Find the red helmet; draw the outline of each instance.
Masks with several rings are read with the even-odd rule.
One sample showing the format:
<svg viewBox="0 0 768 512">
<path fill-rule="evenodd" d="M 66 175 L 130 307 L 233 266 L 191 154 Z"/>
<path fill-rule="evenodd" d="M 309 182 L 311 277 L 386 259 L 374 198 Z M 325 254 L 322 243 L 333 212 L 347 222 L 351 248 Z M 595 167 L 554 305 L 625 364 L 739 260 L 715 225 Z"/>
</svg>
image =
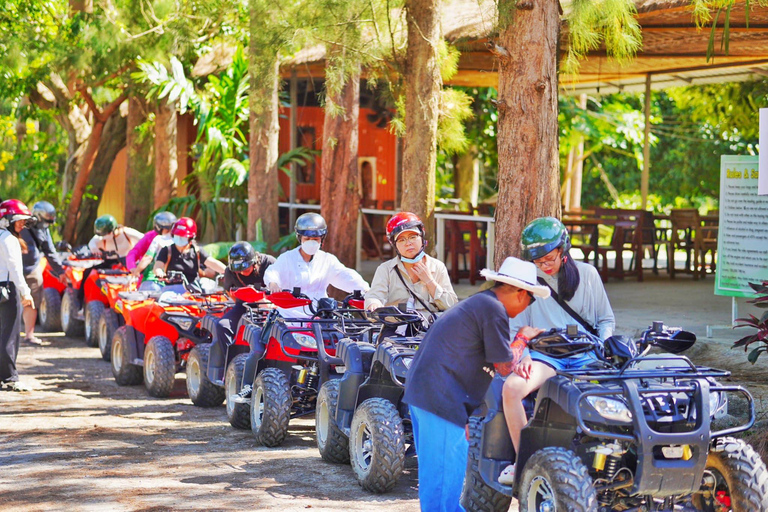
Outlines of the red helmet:
<svg viewBox="0 0 768 512">
<path fill-rule="evenodd" d="M 197 228 L 196 224 L 194 220 L 188 217 L 182 217 L 174 224 L 171 233 L 174 236 L 178 236 L 185 237 L 191 239 L 196 238 L 197 232 Z"/>
<path fill-rule="evenodd" d="M 28 220 L 32 218 L 32 216 L 27 206 L 19 200 L 15 199 L 9 199 L 0 203 L 0 221 L 1 219 L 0 227 L 7 228 L 13 223 L 20 220 Z"/>
<path fill-rule="evenodd" d="M 387 224 L 386 230 L 387 238 L 394 247 L 397 236 L 404 231 L 408 230 L 417 231 L 423 239 L 425 235 L 423 222 L 416 214 L 409 212 L 400 212 L 392 217 Z"/>
</svg>

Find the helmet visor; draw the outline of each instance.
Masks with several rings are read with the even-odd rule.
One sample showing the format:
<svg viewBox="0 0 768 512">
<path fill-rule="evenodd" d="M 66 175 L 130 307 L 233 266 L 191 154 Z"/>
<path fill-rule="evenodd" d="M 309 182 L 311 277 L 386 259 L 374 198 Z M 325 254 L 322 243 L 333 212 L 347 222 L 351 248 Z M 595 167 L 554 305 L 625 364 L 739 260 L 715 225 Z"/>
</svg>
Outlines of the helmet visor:
<svg viewBox="0 0 768 512">
<path fill-rule="evenodd" d="M 231 271 L 238 272 L 242 272 L 250 268 L 253 264 L 253 262 L 246 259 L 236 259 L 229 262 L 229 267 Z"/>
</svg>

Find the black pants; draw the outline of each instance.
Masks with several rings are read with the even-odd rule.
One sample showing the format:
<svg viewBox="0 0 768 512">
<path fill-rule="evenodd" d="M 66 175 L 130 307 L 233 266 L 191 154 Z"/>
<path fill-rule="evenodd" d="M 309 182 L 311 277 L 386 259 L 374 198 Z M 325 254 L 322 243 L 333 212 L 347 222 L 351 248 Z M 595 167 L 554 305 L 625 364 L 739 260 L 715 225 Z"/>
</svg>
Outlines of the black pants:
<svg viewBox="0 0 768 512">
<path fill-rule="evenodd" d="M 16 361 L 20 342 L 21 310 L 22 310 L 19 297 L 14 283 L 9 283 L 10 291 L 10 300 L 0 305 L 0 382 L 11 382 L 18 381 L 18 374 L 16 368 Z"/>
<path fill-rule="evenodd" d="M 234 343 L 234 339 L 239 321 L 246 312 L 246 308 L 241 302 L 237 301 L 235 305 L 224 315 L 221 318 L 217 324 L 215 333 L 213 333 L 213 341 L 211 347 L 209 358 L 209 368 L 215 368 L 217 372 L 221 372 L 221 378 L 223 378 L 223 373 L 226 369 L 226 361 L 227 347 Z"/>
</svg>

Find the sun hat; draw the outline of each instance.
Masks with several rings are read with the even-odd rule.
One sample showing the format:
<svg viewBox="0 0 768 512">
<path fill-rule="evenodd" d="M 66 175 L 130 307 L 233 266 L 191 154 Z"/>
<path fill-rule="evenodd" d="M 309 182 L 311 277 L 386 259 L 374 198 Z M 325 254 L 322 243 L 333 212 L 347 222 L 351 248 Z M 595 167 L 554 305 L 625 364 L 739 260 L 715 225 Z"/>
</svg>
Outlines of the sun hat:
<svg viewBox="0 0 768 512">
<path fill-rule="evenodd" d="M 488 280 L 499 281 L 531 292 L 535 297 L 548 298 L 550 295 L 550 288 L 543 286 L 537 284 L 537 274 L 535 264 L 513 257 L 507 257 L 497 273 L 489 269 L 484 269 L 479 273 Z"/>
</svg>

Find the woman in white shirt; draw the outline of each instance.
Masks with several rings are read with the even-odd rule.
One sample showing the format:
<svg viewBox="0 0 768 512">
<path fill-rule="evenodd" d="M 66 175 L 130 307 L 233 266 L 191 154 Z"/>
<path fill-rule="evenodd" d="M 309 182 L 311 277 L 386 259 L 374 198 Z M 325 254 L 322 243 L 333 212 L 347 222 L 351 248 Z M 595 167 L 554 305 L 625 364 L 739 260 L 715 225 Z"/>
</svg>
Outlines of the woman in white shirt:
<svg viewBox="0 0 768 512">
<path fill-rule="evenodd" d="M 23 275 L 22 256 L 23 242 L 19 237 L 21 231 L 32 217 L 26 205 L 17 199 L 10 199 L 0 203 L 0 283 L 8 292 L 4 299 L 0 304 L 0 390 L 22 391 L 23 387 L 19 386 L 16 362 L 20 340 L 21 312 L 24 307 L 34 307 L 31 291 L 26 282 Z"/>
</svg>

